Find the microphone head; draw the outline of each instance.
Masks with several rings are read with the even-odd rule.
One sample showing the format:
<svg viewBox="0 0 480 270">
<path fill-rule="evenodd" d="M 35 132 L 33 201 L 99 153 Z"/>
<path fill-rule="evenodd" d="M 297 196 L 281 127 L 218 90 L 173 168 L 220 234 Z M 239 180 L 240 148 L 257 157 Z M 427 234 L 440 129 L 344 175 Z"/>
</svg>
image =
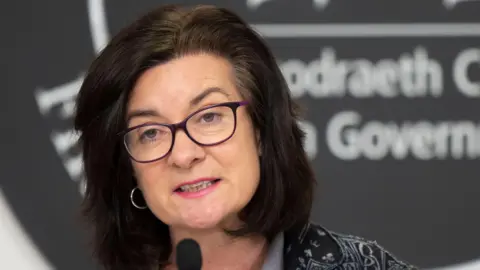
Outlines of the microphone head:
<svg viewBox="0 0 480 270">
<path fill-rule="evenodd" d="M 176 248 L 176 263 L 179 270 L 200 270 L 202 265 L 202 259 L 200 247 L 196 241 L 192 239 L 184 239 L 180 241 Z"/>
</svg>

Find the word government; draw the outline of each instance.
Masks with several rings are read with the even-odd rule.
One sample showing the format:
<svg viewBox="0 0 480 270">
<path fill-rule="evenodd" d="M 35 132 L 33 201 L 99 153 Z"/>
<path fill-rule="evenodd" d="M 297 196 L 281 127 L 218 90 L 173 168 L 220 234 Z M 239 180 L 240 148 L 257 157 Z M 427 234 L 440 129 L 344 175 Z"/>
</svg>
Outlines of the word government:
<svg viewBox="0 0 480 270">
<path fill-rule="evenodd" d="M 444 70 L 439 61 L 429 57 L 426 49 L 418 47 L 411 53 L 402 53 L 398 59 L 380 59 L 377 63 L 365 58 L 353 59 L 338 59 L 336 50 L 328 47 L 322 49 L 319 58 L 307 63 L 298 59 L 291 59 L 279 62 L 283 74 L 289 86 L 293 97 L 297 98 L 308 95 L 313 98 L 341 98 L 348 96 L 355 98 L 368 98 L 377 96 L 383 98 L 393 98 L 401 96 L 408 98 L 418 98 L 429 97 L 438 98 L 442 96 L 444 89 Z M 480 48 L 470 48 L 460 52 L 452 64 L 452 79 L 458 89 L 464 96 L 472 98 L 480 98 L 480 83 L 469 77 L 469 70 L 475 65 L 480 65 Z"/>
<path fill-rule="evenodd" d="M 419 160 L 472 159 L 480 158 L 480 124 L 469 121 L 449 121 L 433 123 L 426 121 L 396 123 L 392 122 L 383 122 L 374 120 L 364 121 L 359 113 L 354 111 L 344 111 L 338 113 L 331 118 L 326 127 L 326 143 L 331 153 L 336 157 L 342 160 L 353 160 L 364 158 L 371 160 L 380 160 L 390 157 L 397 160 L 401 160 L 410 157 Z"/>
</svg>

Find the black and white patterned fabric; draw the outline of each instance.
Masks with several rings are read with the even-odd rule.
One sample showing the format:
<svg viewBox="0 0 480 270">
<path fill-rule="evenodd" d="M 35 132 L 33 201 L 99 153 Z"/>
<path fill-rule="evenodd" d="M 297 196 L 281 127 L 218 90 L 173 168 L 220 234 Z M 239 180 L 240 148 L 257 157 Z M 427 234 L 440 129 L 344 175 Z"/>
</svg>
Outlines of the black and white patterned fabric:
<svg viewBox="0 0 480 270">
<path fill-rule="evenodd" d="M 319 225 L 309 223 L 309 224 L 295 228 L 285 234 L 284 257 L 284 267 L 288 270 L 355 270 L 359 269 L 366 270 L 397 270 L 418 269 L 418 268 L 400 260 L 386 250 L 375 242 L 355 236 L 340 234 L 330 231 Z"/>
</svg>

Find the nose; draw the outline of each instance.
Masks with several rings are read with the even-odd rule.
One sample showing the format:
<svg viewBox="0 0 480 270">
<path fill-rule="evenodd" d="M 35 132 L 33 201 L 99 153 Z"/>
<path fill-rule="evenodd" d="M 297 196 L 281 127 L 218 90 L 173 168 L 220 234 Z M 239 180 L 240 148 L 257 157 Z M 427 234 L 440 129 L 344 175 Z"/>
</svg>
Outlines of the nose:
<svg viewBox="0 0 480 270">
<path fill-rule="evenodd" d="M 175 136 L 175 140 L 170 154 L 167 158 L 169 165 L 179 168 L 188 169 L 192 167 L 192 166 L 205 158 L 205 152 L 202 146 L 197 144 L 188 137 L 184 130 L 178 130 Z"/>
</svg>

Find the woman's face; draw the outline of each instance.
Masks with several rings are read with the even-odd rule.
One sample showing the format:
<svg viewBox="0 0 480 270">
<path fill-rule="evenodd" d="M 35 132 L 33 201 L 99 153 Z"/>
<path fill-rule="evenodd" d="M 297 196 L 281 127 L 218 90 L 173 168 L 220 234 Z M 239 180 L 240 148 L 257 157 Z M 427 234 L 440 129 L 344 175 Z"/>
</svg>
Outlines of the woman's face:
<svg viewBox="0 0 480 270">
<path fill-rule="evenodd" d="M 140 163 L 132 161 L 137 182 L 150 209 L 161 221 L 173 227 L 203 229 L 229 225 L 237 220 L 237 215 L 251 199 L 257 188 L 260 176 L 259 159 L 259 150 L 257 136 L 245 106 L 237 108 L 236 131 L 229 140 L 214 146 L 201 146 L 192 141 L 183 130 L 177 131 L 172 151 L 162 159 L 149 163 Z M 243 101 L 236 84 L 232 65 L 224 59 L 207 54 L 196 54 L 182 57 L 154 67 L 143 73 L 134 87 L 127 109 L 127 116 L 137 115 L 129 119 L 128 126 L 131 127 L 150 122 L 171 124 L 180 122 L 193 112 L 211 105 L 227 102 Z M 215 127 L 226 121 L 214 113 L 199 113 L 188 128 L 191 133 L 198 128 L 197 132 L 206 127 L 207 131 L 202 133 L 206 140 L 216 132 Z M 158 141 L 163 133 L 157 130 L 142 130 L 144 137 L 142 144 L 147 147 L 157 147 Z M 198 186 L 181 186 L 188 183 L 196 183 Z"/>
</svg>

